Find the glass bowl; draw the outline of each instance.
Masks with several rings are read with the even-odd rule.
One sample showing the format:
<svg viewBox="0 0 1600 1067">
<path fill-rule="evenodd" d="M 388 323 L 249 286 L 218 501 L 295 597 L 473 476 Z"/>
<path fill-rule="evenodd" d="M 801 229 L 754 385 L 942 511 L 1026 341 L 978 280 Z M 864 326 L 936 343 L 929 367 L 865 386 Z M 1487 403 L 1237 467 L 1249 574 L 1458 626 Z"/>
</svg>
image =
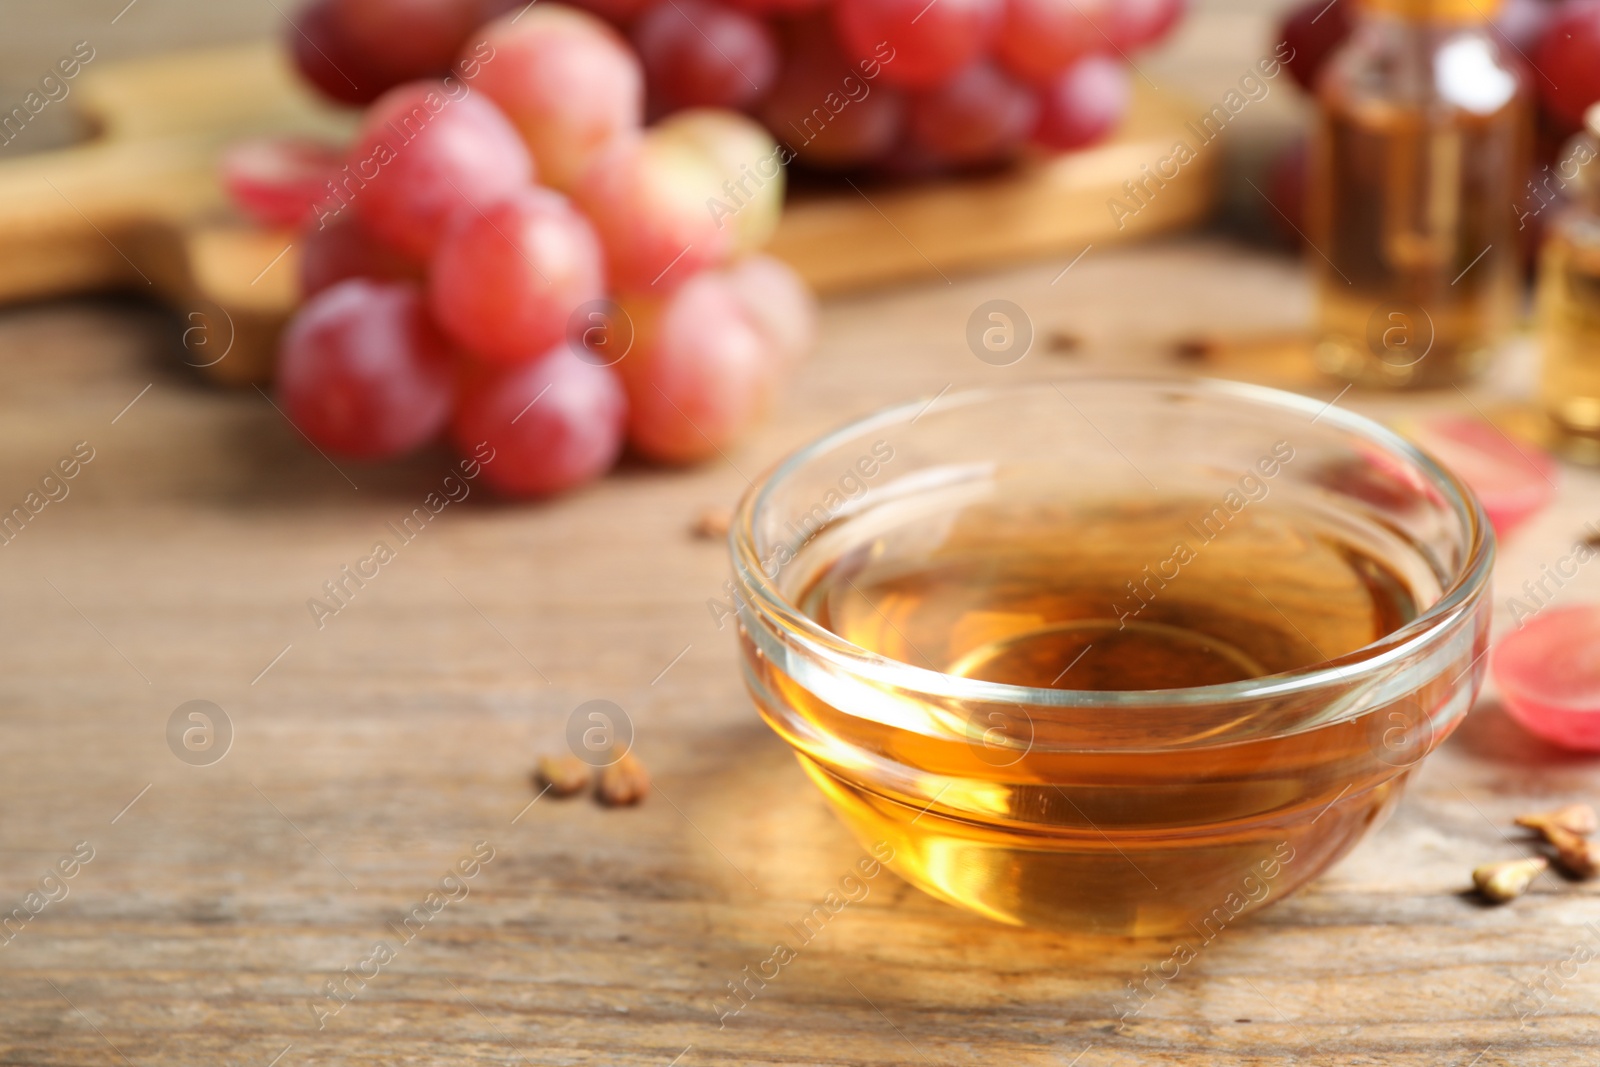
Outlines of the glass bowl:
<svg viewBox="0 0 1600 1067">
<path fill-rule="evenodd" d="M 1230 382 L 1093 379 L 957 393 L 889 409 L 830 434 L 786 459 L 746 493 L 730 533 L 734 576 L 722 612 L 737 617 L 745 679 L 756 706 L 861 843 L 908 881 L 941 898 L 1006 923 L 1125 935 L 1216 931 L 1311 880 L 1354 846 L 1394 804 L 1410 771 L 1461 722 L 1482 682 L 1494 540 L 1482 509 L 1461 482 L 1383 426 L 1333 406 L 1284 392 Z"/>
</svg>

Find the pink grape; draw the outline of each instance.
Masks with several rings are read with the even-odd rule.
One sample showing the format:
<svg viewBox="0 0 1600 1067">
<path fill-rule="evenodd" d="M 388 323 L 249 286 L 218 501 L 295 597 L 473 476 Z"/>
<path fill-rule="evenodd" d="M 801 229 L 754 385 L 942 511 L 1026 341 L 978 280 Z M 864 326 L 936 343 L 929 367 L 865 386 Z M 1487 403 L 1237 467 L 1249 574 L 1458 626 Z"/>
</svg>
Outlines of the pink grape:
<svg viewBox="0 0 1600 1067">
<path fill-rule="evenodd" d="M 1037 122 L 1039 106 L 1033 94 L 989 63 L 973 64 L 945 84 L 912 98 L 909 127 L 917 145 L 939 162 L 958 166 L 1002 161 L 1015 153 L 1026 140 Z"/>
<path fill-rule="evenodd" d="M 1131 52 L 1148 47 L 1161 41 L 1174 29 L 1184 14 L 1188 0 L 1116 0 L 1111 9 L 1109 24 L 1104 27 L 1117 49 Z"/>
<path fill-rule="evenodd" d="M 661 0 L 636 21 L 631 35 L 645 69 L 651 93 L 665 108 L 705 106 L 741 109 L 750 107 L 772 89 L 779 60 L 777 41 L 765 23 L 747 14 L 707 0 Z"/>
<path fill-rule="evenodd" d="M 585 9 L 615 25 L 626 26 L 651 6 L 652 0 L 574 0 L 574 6 Z M 526 0 L 513 0 L 506 5 L 507 9 L 521 6 Z"/>
<path fill-rule="evenodd" d="M 1533 64 L 1545 76 L 1538 79 L 1539 89 L 1548 110 L 1570 129 L 1581 128 L 1586 110 L 1600 99 L 1600 21 L 1600 2 L 1579 2 L 1563 6 L 1547 28 L 1537 50 L 1532 56 Z"/>
<path fill-rule="evenodd" d="M 310 297 L 340 282 L 353 278 L 365 278 L 390 281 L 407 280 L 422 282 L 425 272 L 419 264 L 384 246 L 364 230 L 350 212 L 323 226 L 310 226 L 300 240 L 300 279 L 302 296 Z"/>
<path fill-rule="evenodd" d="M 1495 531 L 1502 540 L 1551 503 L 1556 495 L 1557 466 L 1547 453 L 1529 442 L 1514 442 L 1493 425 L 1478 419 L 1448 416 L 1425 420 L 1410 431 L 1418 444 L 1469 485 L 1482 504 Z"/>
<path fill-rule="evenodd" d="M 616 144 L 596 158 L 573 195 L 600 233 L 612 288 L 620 292 L 668 291 L 698 272 L 725 259 L 734 248 L 735 228 L 718 226 L 718 219 L 708 208 L 708 202 L 719 195 L 723 179 L 711 160 L 695 147 L 671 136 L 646 135 Z"/>
<path fill-rule="evenodd" d="M 560 193 L 529 187 L 478 209 L 461 208 L 445 234 L 430 264 L 430 303 L 437 323 L 459 346 L 488 361 L 506 363 L 526 362 L 543 354 L 563 338 L 569 318 L 579 305 L 603 296 L 605 270 L 599 241 L 588 221 Z"/>
<path fill-rule="evenodd" d="M 1499 641 L 1490 663 L 1507 712 L 1531 732 L 1566 749 L 1590 752 L 1600 751 L 1600 654 L 1600 608 L 1592 603 L 1559 607 L 1548 607 L 1521 621 L 1521 626 Z"/>
<path fill-rule="evenodd" d="M 725 272 L 728 283 L 750 320 L 763 336 L 770 351 L 786 362 L 796 361 L 811 350 L 815 340 L 817 312 L 815 299 L 801 278 L 791 267 L 772 256 L 757 254 L 735 261 Z"/>
<path fill-rule="evenodd" d="M 254 221 L 267 227 L 285 227 L 297 225 L 311 216 L 314 205 L 323 198 L 327 183 L 334 178 L 343 162 L 342 150 L 326 142 L 298 136 L 254 137 L 232 145 L 223 153 L 221 167 L 224 185 L 236 206 Z"/>
<path fill-rule="evenodd" d="M 750 252 L 765 246 L 780 224 L 786 181 L 784 164 L 788 157 L 762 125 L 745 115 L 722 109 L 697 108 L 676 112 L 651 129 L 651 137 L 677 139 L 697 149 L 714 164 L 722 181 L 715 193 L 714 211 L 720 228 L 733 227 L 735 252 Z"/>
<path fill-rule="evenodd" d="M 701 461 L 732 445 L 761 413 L 775 377 L 777 358 L 763 334 L 750 319 L 726 278 L 709 271 L 690 280 L 669 298 L 633 315 L 639 334 L 636 351 L 616 366 L 622 372 L 629 396 L 628 441 L 641 455 L 658 462 L 679 465 Z"/>
<path fill-rule="evenodd" d="M 384 67 L 378 59 L 364 52 L 358 44 L 348 39 L 333 12 L 333 0 L 315 0 L 290 19 L 284 36 L 294 63 L 301 75 L 327 98 L 340 104 L 363 105 L 371 102 L 403 79 Z"/>
<path fill-rule="evenodd" d="M 759 112 L 766 125 L 806 163 L 825 169 L 849 169 L 886 159 L 897 144 L 905 127 L 905 96 L 878 78 L 867 78 L 860 67 L 852 66 L 837 49 L 828 26 L 810 21 L 795 28 L 776 87 Z"/>
<path fill-rule="evenodd" d="M 1005 0 L 862 0 L 835 3 L 833 10 L 837 32 L 845 54 L 855 61 L 877 60 L 882 63 L 882 76 L 888 83 L 910 88 L 925 88 L 937 85 L 986 52 L 999 31 Z"/>
<path fill-rule="evenodd" d="M 483 205 L 528 184 L 534 178 L 533 164 L 516 131 L 490 102 L 475 94 L 462 96 L 462 84 L 426 81 L 401 85 L 383 96 L 368 112 L 350 155 L 349 176 L 340 176 L 341 187 L 372 234 L 401 251 L 419 259 L 430 256 L 453 212 L 463 205 Z"/>
<path fill-rule="evenodd" d="M 397 82 L 445 73 L 473 29 L 481 22 L 481 0 L 331 0 L 333 14 L 342 36 L 374 65 L 391 73 Z"/>
<path fill-rule="evenodd" d="M 1113 131 L 1126 112 L 1131 96 L 1130 80 L 1124 63 L 1103 56 L 1093 55 L 1080 60 L 1057 75 L 1041 91 L 1039 121 L 1033 133 L 1033 141 L 1045 147 L 1060 150 L 1077 149 L 1103 140 Z"/>
<path fill-rule="evenodd" d="M 542 496 L 569 490 L 599 477 L 613 466 L 623 447 L 627 403 L 621 383 L 613 372 L 578 359 L 564 343 L 531 363 L 500 370 L 467 387 L 452 421 L 451 437 L 463 455 L 479 455 L 482 443 L 492 450 L 481 466 L 485 483 L 504 495 L 518 497 Z"/>
<path fill-rule="evenodd" d="M 540 4 L 494 22 L 482 32 L 495 58 L 483 64 L 473 84 L 502 108 L 531 150 L 545 184 L 570 192 L 598 154 L 641 127 L 644 104 L 644 75 L 638 60 L 624 39 L 596 16 L 574 9 Z"/>
<path fill-rule="evenodd" d="M 315 444 L 329 452 L 360 459 L 386 459 L 408 453 L 435 437 L 448 420 L 454 386 L 449 347 L 430 322 L 420 287 L 410 282 L 344 281 L 310 299 L 293 319 L 283 336 L 277 368 L 276 390 L 284 412 Z"/>
<path fill-rule="evenodd" d="M 1007 0 L 996 48 L 1000 61 L 1012 74 L 1036 84 L 1046 84 L 1068 66 L 1089 55 L 1112 50 L 1108 32 L 1114 21 L 1116 0 Z"/>
</svg>

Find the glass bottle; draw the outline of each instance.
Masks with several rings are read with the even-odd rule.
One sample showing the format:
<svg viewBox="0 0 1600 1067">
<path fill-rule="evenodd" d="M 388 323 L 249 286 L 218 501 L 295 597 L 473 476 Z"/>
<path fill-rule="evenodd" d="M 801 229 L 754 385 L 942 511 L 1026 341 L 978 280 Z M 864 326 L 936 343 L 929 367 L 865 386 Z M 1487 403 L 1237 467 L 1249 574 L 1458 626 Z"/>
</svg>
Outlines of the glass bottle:
<svg viewBox="0 0 1600 1067">
<path fill-rule="evenodd" d="M 1498 0 L 1357 0 L 1360 12 L 1354 34 L 1331 59 L 1318 84 L 1319 123 L 1313 146 L 1308 224 L 1319 306 L 1315 354 L 1321 369 L 1360 384 L 1389 387 L 1438 386 L 1465 380 L 1480 371 L 1514 323 L 1520 302 L 1521 256 L 1515 207 L 1526 175 L 1532 142 L 1532 113 L 1526 87 L 1489 23 Z"/>
<path fill-rule="evenodd" d="M 1600 161 L 1600 107 L 1599 103 L 1586 113 L 1586 130 L 1564 148 L 1554 168 L 1572 205 L 1548 227 L 1540 261 L 1538 307 L 1543 360 L 1540 394 L 1543 407 L 1567 441 L 1567 451 L 1581 454 L 1577 458 L 1600 458 Z"/>
</svg>

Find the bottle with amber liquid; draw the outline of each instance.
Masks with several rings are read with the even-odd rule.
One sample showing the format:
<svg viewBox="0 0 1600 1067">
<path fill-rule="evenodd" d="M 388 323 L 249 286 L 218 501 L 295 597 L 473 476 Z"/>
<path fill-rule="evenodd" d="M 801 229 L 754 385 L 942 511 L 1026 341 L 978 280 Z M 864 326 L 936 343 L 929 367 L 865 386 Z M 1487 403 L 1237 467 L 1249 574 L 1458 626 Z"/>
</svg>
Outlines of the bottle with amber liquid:
<svg viewBox="0 0 1600 1067">
<path fill-rule="evenodd" d="M 1600 107 L 1598 103 L 1585 114 L 1587 130 L 1566 146 L 1561 156 L 1574 174 L 1564 190 L 1571 198 L 1571 206 L 1556 218 L 1547 231 L 1540 262 L 1538 309 L 1543 357 L 1540 393 L 1543 407 L 1561 433 L 1563 449 L 1575 458 L 1593 462 L 1600 461 Z"/>
<path fill-rule="evenodd" d="M 1319 117 L 1310 170 L 1308 232 L 1319 301 L 1315 355 L 1321 369 L 1356 383 L 1383 387 L 1442 386 L 1466 380 L 1482 369 L 1515 323 L 1520 303 L 1520 241 L 1515 210 L 1531 154 L 1532 114 L 1527 89 L 1490 22 L 1498 0 L 1356 0 L 1360 12 L 1355 32 L 1329 63 L 1317 86 Z"/>
</svg>

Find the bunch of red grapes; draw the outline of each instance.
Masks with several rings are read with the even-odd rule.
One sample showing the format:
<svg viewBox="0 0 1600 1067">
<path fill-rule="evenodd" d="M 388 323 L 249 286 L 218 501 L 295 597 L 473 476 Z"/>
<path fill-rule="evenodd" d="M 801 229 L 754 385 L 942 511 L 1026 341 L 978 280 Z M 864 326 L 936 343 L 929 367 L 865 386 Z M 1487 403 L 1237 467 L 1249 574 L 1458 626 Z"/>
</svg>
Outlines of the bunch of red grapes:
<svg viewBox="0 0 1600 1067">
<path fill-rule="evenodd" d="M 325 87 L 378 94 L 346 151 L 293 142 L 246 145 L 230 155 L 223 171 L 236 200 L 257 219 L 303 225 L 301 275 L 306 301 L 284 333 L 275 376 L 282 408 L 312 442 L 329 453 L 364 459 L 399 457 L 447 434 L 462 455 L 493 456 L 482 468 L 485 482 L 509 496 L 542 496 L 579 486 L 610 470 L 627 444 L 646 460 L 688 464 L 714 455 L 738 437 L 761 411 L 783 369 L 810 346 L 814 312 L 811 297 L 792 269 L 758 251 L 777 226 L 784 178 L 775 142 L 756 121 L 733 111 L 691 108 L 644 128 L 644 75 L 636 54 L 611 26 L 588 12 L 546 3 L 481 24 L 464 19 L 448 26 L 423 19 L 461 14 L 461 5 L 384 2 L 315 4 L 306 14 L 301 65 Z M 361 44 L 327 36 L 336 16 L 373 35 Z"/>
<path fill-rule="evenodd" d="M 806 165 L 832 170 L 868 167 L 914 173 L 996 163 L 1012 157 L 1029 141 L 1051 149 L 1073 149 L 1099 141 L 1113 129 L 1129 104 L 1128 56 L 1163 39 L 1179 21 L 1188 0 L 758 0 L 574 0 L 627 34 L 643 63 L 652 118 L 692 106 L 726 108 L 757 116 Z M 486 14 L 522 11 L 526 0 L 316 0 L 291 38 L 305 75 L 334 99 L 363 104 L 403 80 L 442 72 Z M 597 84 L 584 55 L 563 59 L 547 77 L 570 80 L 575 93 Z"/>
</svg>

